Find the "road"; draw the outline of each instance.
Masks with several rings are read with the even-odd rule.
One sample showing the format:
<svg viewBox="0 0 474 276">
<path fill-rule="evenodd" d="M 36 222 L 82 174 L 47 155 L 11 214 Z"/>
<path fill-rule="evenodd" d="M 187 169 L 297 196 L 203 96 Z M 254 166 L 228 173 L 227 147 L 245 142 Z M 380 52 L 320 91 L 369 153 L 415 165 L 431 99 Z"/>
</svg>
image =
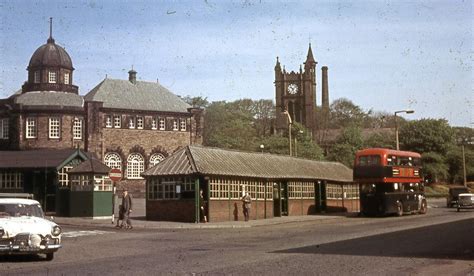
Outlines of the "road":
<svg viewBox="0 0 474 276">
<path fill-rule="evenodd" d="M 474 210 L 467 210 L 459 213 L 452 209 L 441 207 L 429 209 L 428 215 L 414 215 L 399 217 L 369 218 L 343 217 L 325 222 L 303 222 L 247 228 L 228 229 L 146 230 L 116 230 L 112 228 L 95 229 L 86 227 L 64 229 L 63 247 L 51 263 L 38 258 L 24 258 L 12 257 L 1 259 L 0 275 L 32 274 L 55 275 L 105 275 L 116 274 L 120 275 L 193 274 L 264 274 L 273 275 L 320 274 L 339 275 L 343 274 L 374 275 L 386 274 L 457 275 L 474 275 Z"/>
</svg>

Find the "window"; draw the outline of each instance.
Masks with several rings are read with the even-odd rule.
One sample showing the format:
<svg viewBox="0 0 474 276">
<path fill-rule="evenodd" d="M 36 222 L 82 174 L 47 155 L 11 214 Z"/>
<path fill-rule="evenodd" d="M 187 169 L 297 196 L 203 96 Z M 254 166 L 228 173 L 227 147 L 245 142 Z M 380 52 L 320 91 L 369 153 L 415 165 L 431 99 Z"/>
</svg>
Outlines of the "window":
<svg viewBox="0 0 474 276">
<path fill-rule="evenodd" d="M 165 118 L 159 118 L 159 130 L 165 130 L 166 128 L 166 123 Z"/>
<path fill-rule="evenodd" d="M 114 128 L 121 128 L 121 116 L 119 115 L 114 115 Z"/>
<path fill-rule="evenodd" d="M 182 131 L 186 131 L 186 119 L 180 119 L 180 130 Z"/>
<path fill-rule="evenodd" d="M 135 127 L 135 117 L 130 117 L 129 120 L 129 127 L 130 129 L 134 129 Z"/>
<path fill-rule="evenodd" d="M 56 72 L 50 72 L 52 71 L 48 72 L 48 82 L 51 83 L 56 83 Z"/>
<path fill-rule="evenodd" d="M 26 138 L 36 138 L 37 128 L 36 118 L 34 118 L 30 117 L 26 119 Z"/>
<path fill-rule="evenodd" d="M 64 76 L 64 84 L 69 84 L 70 82 L 70 77 L 69 79 L 70 75 L 69 73 L 65 73 Z"/>
<path fill-rule="evenodd" d="M 136 119 L 136 125 L 138 129 L 143 129 L 144 125 L 143 117 L 141 116 L 137 116 Z"/>
<path fill-rule="evenodd" d="M 49 138 L 60 138 L 60 119 L 56 117 L 52 117 L 54 118 L 49 118 Z"/>
<path fill-rule="evenodd" d="M 147 183 L 148 191 L 148 200 L 163 200 L 175 199 L 179 198 L 179 194 L 176 193 L 176 186 L 180 185 L 181 189 L 181 194 L 188 192 L 194 192 L 194 183 L 192 179 L 188 177 L 170 177 L 158 178 L 154 177 Z"/>
<path fill-rule="evenodd" d="M 326 194 L 328 199 L 342 199 L 343 197 L 346 199 L 358 199 L 359 197 L 359 189 L 358 185 L 349 185 L 331 184 L 327 184 L 326 187 Z M 366 185 L 364 186 L 369 187 L 371 185 Z M 363 187 L 363 190 L 367 188 Z"/>
<path fill-rule="evenodd" d="M 67 172 L 74 167 L 72 166 L 65 166 L 58 171 L 58 186 L 61 188 L 69 187 L 69 176 Z"/>
<path fill-rule="evenodd" d="M 35 71 L 34 74 L 34 83 L 40 83 L 40 71 Z"/>
<path fill-rule="evenodd" d="M 239 179 L 232 179 L 212 178 L 209 180 L 210 194 L 210 198 L 215 199 L 229 199 L 240 200 L 244 193 L 248 192 L 252 199 L 257 200 L 265 200 L 272 200 L 273 190 L 272 183 L 268 183 L 261 181 L 254 181 Z"/>
<path fill-rule="evenodd" d="M 73 124 L 73 139 L 80 140 L 82 139 L 82 119 L 80 118 L 75 118 Z"/>
<path fill-rule="evenodd" d="M 111 168 L 118 169 L 122 170 L 122 160 L 119 154 L 118 154 L 114 152 L 110 152 L 106 154 L 105 153 L 104 161 L 105 165 L 106 165 Z"/>
<path fill-rule="evenodd" d="M 19 172 L 0 172 L 0 189 L 23 189 L 23 174 Z"/>
<path fill-rule="evenodd" d="M 172 123 L 173 127 L 173 131 L 178 131 L 179 130 L 178 127 L 178 120 L 177 119 L 173 119 Z"/>
<path fill-rule="evenodd" d="M 0 119 L 0 139 L 8 139 L 9 137 L 9 119 L 7 118 L 3 118 L 5 119 Z"/>
<path fill-rule="evenodd" d="M 165 157 L 163 154 L 159 153 L 156 153 L 154 154 L 150 157 L 150 166 L 154 166 L 159 163 L 166 158 Z"/>
<path fill-rule="evenodd" d="M 140 174 L 144 171 L 144 160 L 142 156 L 140 154 L 136 153 L 131 153 L 133 154 L 130 154 L 127 160 L 127 178 L 132 179 L 134 179 L 141 178 Z"/>
<path fill-rule="evenodd" d="M 158 118 L 154 117 L 152 119 L 151 125 L 151 129 L 156 130 L 157 128 L 157 119 Z"/>
<path fill-rule="evenodd" d="M 112 128 L 112 116 L 110 115 L 106 115 L 105 120 L 105 124 L 106 128 Z"/>
</svg>

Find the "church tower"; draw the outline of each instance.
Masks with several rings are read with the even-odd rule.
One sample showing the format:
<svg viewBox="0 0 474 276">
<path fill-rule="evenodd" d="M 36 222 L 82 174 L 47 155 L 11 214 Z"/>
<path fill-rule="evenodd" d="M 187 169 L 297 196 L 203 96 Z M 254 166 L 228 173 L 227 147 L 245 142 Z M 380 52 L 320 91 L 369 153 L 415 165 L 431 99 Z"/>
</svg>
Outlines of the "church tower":
<svg viewBox="0 0 474 276">
<path fill-rule="evenodd" d="M 311 44 L 309 44 L 308 54 L 304 66 L 304 72 L 301 64 L 298 72 L 287 72 L 283 66 L 282 70 L 278 57 L 275 67 L 275 79 L 276 105 L 276 129 L 279 134 L 288 129 L 288 115 L 283 112 L 287 111 L 293 122 L 297 122 L 303 125 L 314 133 L 316 130 L 315 118 L 316 98 L 316 79 L 315 70 L 317 62 L 315 60 L 312 53 Z"/>
</svg>

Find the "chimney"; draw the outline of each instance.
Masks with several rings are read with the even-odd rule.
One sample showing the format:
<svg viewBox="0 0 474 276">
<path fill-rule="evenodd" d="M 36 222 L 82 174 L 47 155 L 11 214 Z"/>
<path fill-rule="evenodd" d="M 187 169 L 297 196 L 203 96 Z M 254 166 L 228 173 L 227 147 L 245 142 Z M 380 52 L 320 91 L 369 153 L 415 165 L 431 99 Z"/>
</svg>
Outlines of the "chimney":
<svg viewBox="0 0 474 276">
<path fill-rule="evenodd" d="M 129 81 L 134 84 L 136 84 L 136 76 L 137 72 L 132 68 L 128 73 L 129 73 Z"/>
<path fill-rule="evenodd" d="M 324 66 L 321 68 L 322 72 L 322 106 L 323 110 L 329 110 L 329 101 L 328 82 L 328 67 L 326 66 Z"/>
</svg>

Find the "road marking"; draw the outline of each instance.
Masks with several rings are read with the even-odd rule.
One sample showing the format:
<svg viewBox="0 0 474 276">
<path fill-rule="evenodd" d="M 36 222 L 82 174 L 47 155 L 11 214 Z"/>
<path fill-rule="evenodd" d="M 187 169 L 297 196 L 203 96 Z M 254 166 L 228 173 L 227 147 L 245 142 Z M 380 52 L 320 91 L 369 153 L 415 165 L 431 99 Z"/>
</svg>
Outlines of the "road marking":
<svg viewBox="0 0 474 276">
<path fill-rule="evenodd" d="M 89 236 L 100 235 L 113 233 L 115 232 L 107 231 L 95 230 L 91 230 L 89 231 L 76 231 L 66 232 L 62 234 L 62 237 L 72 238 L 76 237 Z"/>
</svg>

